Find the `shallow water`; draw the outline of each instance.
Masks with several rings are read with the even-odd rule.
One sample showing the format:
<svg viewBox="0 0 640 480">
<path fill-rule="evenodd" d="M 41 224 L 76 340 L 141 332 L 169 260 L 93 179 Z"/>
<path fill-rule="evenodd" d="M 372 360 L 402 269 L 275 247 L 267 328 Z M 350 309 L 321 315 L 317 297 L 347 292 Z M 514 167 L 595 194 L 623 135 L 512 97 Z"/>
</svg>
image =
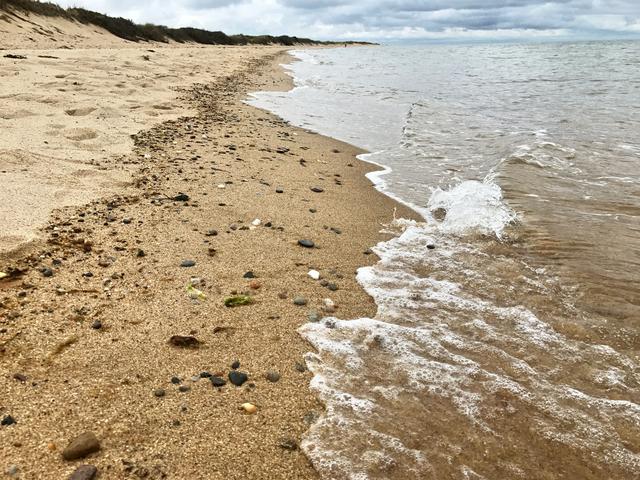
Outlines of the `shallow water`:
<svg viewBox="0 0 640 480">
<path fill-rule="evenodd" d="M 297 124 L 375 151 L 365 158 L 392 169 L 371 177 L 383 191 L 411 205 L 426 218 L 421 224 L 400 220 L 387 227 L 398 236 L 374 249 L 382 259 L 377 265 L 359 270 L 358 279 L 380 306 L 375 319 L 329 319 L 303 326 L 300 333 L 317 348 L 307 359 L 315 375 L 312 385 L 327 406 L 327 413 L 310 431 L 302 446 L 324 478 L 625 479 L 640 477 L 640 75 L 640 42 L 589 42 L 568 44 L 393 47 L 304 51 L 291 67 L 298 88 L 289 93 L 258 93 L 253 102 Z"/>
</svg>

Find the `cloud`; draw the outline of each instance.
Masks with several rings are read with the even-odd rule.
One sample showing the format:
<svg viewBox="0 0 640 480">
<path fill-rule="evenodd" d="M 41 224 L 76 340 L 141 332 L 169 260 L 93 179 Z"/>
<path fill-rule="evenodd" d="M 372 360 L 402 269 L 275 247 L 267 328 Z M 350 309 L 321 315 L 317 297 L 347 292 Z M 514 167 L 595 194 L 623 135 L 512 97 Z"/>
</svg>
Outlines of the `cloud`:
<svg viewBox="0 0 640 480">
<path fill-rule="evenodd" d="M 131 19 L 138 22 L 162 23 L 171 26 L 192 26 L 234 33 L 263 34 L 286 34 L 326 39 L 437 39 L 456 38 L 483 39 L 571 37 L 578 38 L 595 38 L 622 35 L 640 37 L 640 0 L 358 0 L 163 0 L 58 0 L 62 6 L 79 6 Z"/>
</svg>

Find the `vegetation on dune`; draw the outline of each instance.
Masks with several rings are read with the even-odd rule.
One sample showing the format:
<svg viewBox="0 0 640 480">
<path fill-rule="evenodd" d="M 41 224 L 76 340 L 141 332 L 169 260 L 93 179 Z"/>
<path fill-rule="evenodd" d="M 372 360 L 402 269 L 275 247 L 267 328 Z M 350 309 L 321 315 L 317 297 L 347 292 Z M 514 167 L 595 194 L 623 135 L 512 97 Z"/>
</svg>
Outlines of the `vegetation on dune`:
<svg viewBox="0 0 640 480">
<path fill-rule="evenodd" d="M 42 2 L 34 0 L 0 0 L 0 9 L 10 14 L 21 12 L 53 17 L 60 17 L 100 27 L 123 39 L 136 42 L 145 41 L 192 43 L 216 45 L 260 45 L 277 44 L 289 46 L 305 44 L 341 44 L 345 42 L 322 42 L 300 37 L 262 35 L 258 36 L 240 35 L 230 36 L 220 31 L 210 31 L 202 29 L 188 27 L 180 28 L 171 28 L 161 25 L 148 24 L 141 25 L 121 17 L 114 17 L 81 8 L 71 8 L 65 9 L 51 2 Z M 352 44 L 357 44 L 363 42 L 346 42 Z"/>
</svg>

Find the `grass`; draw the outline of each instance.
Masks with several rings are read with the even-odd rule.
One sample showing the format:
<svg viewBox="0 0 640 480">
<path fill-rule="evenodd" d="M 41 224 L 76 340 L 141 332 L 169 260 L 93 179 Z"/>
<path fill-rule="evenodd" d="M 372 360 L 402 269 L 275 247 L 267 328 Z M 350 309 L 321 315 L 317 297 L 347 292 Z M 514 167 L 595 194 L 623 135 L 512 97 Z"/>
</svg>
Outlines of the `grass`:
<svg viewBox="0 0 640 480">
<path fill-rule="evenodd" d="M 341 44 L 345 42 L 323 42 L 292 36 L 280 36 L 262 35 L 258 36 L 240 35 L 229 36 L 223 32 L 186 27 L 182 28 L 172 28 L 161 25 L 147 24 L 141 25 L 121 17 L 114 17 L 81 8 L 71 8 L 65 9 L 51 2 L 43 2 L 32 0 L 0 0 L 0 10 L 10 13 L 18 12 L 53 17 L 60 17 L 100 27 L 123 39 L 135 42 L 146 41 L 190 43 L 217 45 L 263 45 L 276 44 L 288 46 L 298 45 L 327 44 Z M 363 42 L 346 42 L 352 44 Z"/>
</svg>

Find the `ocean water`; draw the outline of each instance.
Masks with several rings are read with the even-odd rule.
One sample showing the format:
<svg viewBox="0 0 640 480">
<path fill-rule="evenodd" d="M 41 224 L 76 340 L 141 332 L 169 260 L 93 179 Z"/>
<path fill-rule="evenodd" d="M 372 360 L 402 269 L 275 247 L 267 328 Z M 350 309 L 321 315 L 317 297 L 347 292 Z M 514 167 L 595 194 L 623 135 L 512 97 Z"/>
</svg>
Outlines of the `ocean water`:
<svg viewBox="0 0 640 480">
<path fill-rule="evenodd" d="M 314 376 L 311 387 L 326 405 L 326 413 L 306 434 L 302 447 L 324 479 L 640 479 L 640 42 L 588 42 L 527 45 L 404 46 L 295 51 L 299 61 L 288 66 L 297 84 L 292 92 L 255 93 L 250 103 L 268 109 L 295 124 L 354 144 L 373 152 L 362 157 L 384 169 L 370 176 L 379 189 L 419 211 L 425 222 L 398 219 L 386 227 L 395 237 L 374 247 L 381 261 L 358 272 L 358 280 L 379 305 L 376 317 L 345 320 L 330 318 L 303 326 L 299 331 L 316 349 L 306 357 Z"/>
</svg>

